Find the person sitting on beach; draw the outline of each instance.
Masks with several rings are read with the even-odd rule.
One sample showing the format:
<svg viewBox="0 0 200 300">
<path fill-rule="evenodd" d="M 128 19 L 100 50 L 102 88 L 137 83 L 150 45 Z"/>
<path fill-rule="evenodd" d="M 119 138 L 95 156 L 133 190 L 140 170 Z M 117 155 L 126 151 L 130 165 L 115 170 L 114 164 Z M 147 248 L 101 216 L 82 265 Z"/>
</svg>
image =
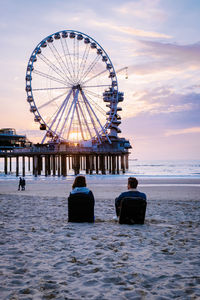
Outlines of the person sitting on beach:
<svg viewBox="0 0 200 300">
<path fill-rule="evenodd" d="M 138 182 L 138 180 L 134 177 L 129 177 L 128 180 L 128 191 L 121 193 L 120 196 L 115 199 L 115 204 L 116 214 L 118 218 L 120 214 L 120 212 L 121 202 L 123 198 L 128 197 L 133 197 L 138 198 L 138 197 L 143 199 L 146 200 L 146 194 L 142 193 L 137 190 Z"/>
<path fill-rule="evenodd" d="M 94 205 L 95 203 L 94 196 L 91 190 L 86 187 L 86 180 L 84 176 L 78 176 L 76 177 L 72 186 L 72 190 L 68 198 L 68 221 L 71 222 L 94 222 L 95 217 L 94 216 Z"/>
<path fill-rule="evenodd" d="M 79 193 L 83 193 L 88 195 L 90 199 L 91 198 L 94 202 L 94 196 L 91 190 L 86 187 L 86 180 L 85 176 L 82 176 L 80 175 L 76 177 L 72 186 L 72 192 L 71 190 L 70 195 L 73 195 Z"/>
</svg>

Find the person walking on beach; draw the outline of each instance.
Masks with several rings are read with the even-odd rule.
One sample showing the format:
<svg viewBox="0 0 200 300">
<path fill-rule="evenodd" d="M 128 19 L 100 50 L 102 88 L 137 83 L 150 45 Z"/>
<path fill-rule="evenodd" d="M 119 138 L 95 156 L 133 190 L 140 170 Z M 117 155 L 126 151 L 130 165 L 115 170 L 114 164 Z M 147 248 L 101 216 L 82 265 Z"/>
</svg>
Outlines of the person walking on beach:
<svg viewBox="0 0 200 300">
<path fill-rule="evenodd" d="M 21 177 L 20 177 L 18 186 L 18 190 L 20 190 L 20 187 L 22 191 L 23 181 Z"/>
<path fill-rule="evenodd" d="M 129 177 L 128 180 L 128 191 L 121 193 L 115 200 L 115 204 L 116 214 L 118 218 L 120 214 L 120 212 L 121 202 L 123 198 L 128 197 L 142 198 L 142 199 L 146 200 L 146 198 L 147 198 L 145 193 L 142 193 L 137 190 L 138 182 L 138 180 L 134 177 Z"/>
<path fill-rule="evenodd" d="M 25 190 L 25 187 L 26 183 L 25 178 L 23 178 L 22 181 L 22 190 Z"/>
</svg>

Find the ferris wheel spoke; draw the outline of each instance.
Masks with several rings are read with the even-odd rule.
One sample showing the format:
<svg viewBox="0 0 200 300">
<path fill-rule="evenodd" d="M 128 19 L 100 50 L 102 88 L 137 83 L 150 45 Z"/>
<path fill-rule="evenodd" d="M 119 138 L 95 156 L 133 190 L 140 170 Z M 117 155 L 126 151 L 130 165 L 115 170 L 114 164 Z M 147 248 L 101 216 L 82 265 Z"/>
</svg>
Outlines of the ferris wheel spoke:
<svg viewBox="0 0 200 300">
<path fill-rule="evenodd" d="M 63 79 L 64 79 L 65 82 L 66 80 L 66 78 L 62 75 L 66 75 L 64 74 L 63 73 L 52 61 L 51 61 L 43 54 L 38 55 L 38 57 L 46 64 L 56 73 Z"/>
<path fill-rule="evenodd" d="M 70 133 L 73 120 L 75 111 L 78 98 L 78 96 L 79 90 L 77 90 L 74 97 L 74 99 L 73 103 L 74 101 L 73 105 L 74 105 L 71 117 L 70 124 L 67 135 L 67 141 L 69 139 L 69 135 Z"/>
<path fill-rule="evenodd" d="M 85 94 L 81 91 L 81 94 L 85 104 L 85 106 L 87 110 L 89 116 L 93 125 L 93 127 L 96 133 L 98 139 L 101 144 L 101 138 L 97 128 L 96 127 L 95 121 L 91 113 L 90 107 L 86 97 L 85 98 Z"/>
<path fill-rule="evenodd" d="M 76 80 L 76 40 L 74 37 L 73 42 L 73 64 L 74 76 L 73 80 L 74 79 L 75 82 Z"/>
<path fill-rule="evenodd" d="M 59 83 L 66 84 L 66 82 L 62 80 L 60 80 L 60 79 L 55 77 L 42 72 L 34 69 L 33 72 L 33 73 L 46 78 Z"/>
<path fill-rule="evenodd" d="M 46 88 L 33 88 L 32 91 L 36 91 L 49 90 L 53 90 L 68 89 L 72 87 L 68 86 L 70 87 L 64 86 L 66 87 L 60 87 Z"/>
<path fill-rule="evenodd" d="M 78 81 L 79 71 L 79 42 L 77 38 L 77 68 L 76 81 Z"/>
<path fill-rule="evenodd" d="M 67 53 L 69 57 L 70 62 L 73 74 L 73 77 L 71 74 L 72 78 L 76 75 L 75 74 L 74 72 L 73 65 L 71 55 L 69 49 L 69 47 L 68 47 L 66 39 L 64 39 L 66 50 L 67 48 Z M 65 56 L 66 58 L 68 57 L 66 56 Z"/>
<path fill-rule="evenodd" d="M 83 56 L 82 55 L 82 60 L 80 66 L 80 73 L 79 77 L 81 81 L 81 79 L 85 69 L 87 60 L 89 55 L 90 49 L 90 48 L 89 44 L 86 44 L 86 45 Z"/>
<path fill-rule="evenodd" d="M 102 95 L 98 94 L 94 92 L 84 88 L 84 92 L 87 94 L 88 93 L 93 96 L 102 100 Z"/>
<path fill-rule="evenodd" d="M 66 97 L 66 101 L 64 105 L 59 119 L 58 120 L 57 125 L 55 129 L 55 132 L 57 132 L 58 128 L 63 117 L 63 115 L 66 109 L 67 105 L 69 102 L 69 101 L 71 94 Z"/>
<path fill-rule="evenodd" d="M 69 109 L 67 115 L 64 120 L 63 124 L 59 133 L 59 137 L 60 137 L 62 133 L 67 122 L 69 116 L 72 108 L 75 100 L 75 95 L 77 94 L 75 94 L 72 101 Z M 78 93 L 78 90 L 77 91 Z"/>
<path fill-rule="evenodd" d="M 90 86 L 83 86 L 83 88 L 91 88 L 104 87 L 111 87 L 111 85 L 92 85 Z"/>
<path fill-rule="evenodd" d="M 49 128 L 50 132 L 55 122 L 58 117 L 58 116 L 60 113 L 63 107 L 70 97 L 72 92 L 72 89 L 71 89 L 67 96 L 62 103 L 56 114 L 56 115 L 53 120 Z M 42 141 L 42 145 L 44 142 L 44 141 L 46 138 L 47 132 Z"/>
<path fill-rule="evenodd" d="M 50 44 L 50 42 L 48 45 L 50 49 L 56 60 L 60 66 L 60 67 L 62 71 L 64 75 L 65 73 L 65 75 L 69 81 L 70 83 L 71 81 L 70 76 L 69 78 L 64 67 L 63 68 L 63 64 L 65 67 L 65 64 L 57 49 L 54 44 Z"/>
<path fill-rule="evenodd" d="M 67 57 L 68 54 L 69 56 L 69 52 L 68 47 L 66 48 L 68 53 L 65 52 L 65 49 L 62 37 L 61 39 L 60 39 L 64 55 L 66 63 L 66 69 L 68 72 L 70 77 L 72 78 L 72 75 L 70 69 L 69 63 Z"/>
<path fill-rule="evenodd" d="M 102 130 L 106 136 L 109 142 L 110 143 L 111 143 L 110 139 L 107 134 L 100 121 L 95 112 L 90 104 L 90 103 L 87 99 L 83 91 L 81 91 L 83 97 L 86 103 L 87 103 L 95 117 L 100 126 Z"/>
<path fill-rule="evenodd" d="M 93 76 L 82 83 L 83 85 L 88 82 L 98 77 L 99 76 L 100 76 L 108 71 L 106 70 L 108 69 L 104 70 Z"/>
<path fill-rule="evenodd" d="M 101 114 L 105 115 L 106 113 L 106 111 L 97 103 L 88 95 L 86 94 L 88 93 L 85 93 L 90 100 L 91 103 L 92 101 L 92 103 Z"/>
<path fill-rule="evenodd" d="M 38 109 L 40 109 L 50 104 L 55 101 L 67 93 L 65 91 L 64 93 L 56 97 L 45 103 L 38 107 Z"/>
<path fill-rule="evenodd" d="M 86 127 L 88 131 L 91 138 L 92 140 L 92 134 L 88 123 L 85 117 L 86 113 L 85 115 L 85 112 L 83 112 L 82 108 L 78 100 L 78 103 L 77 103 L 81 113 L 83 119 Z"/>
<path fill-rule="evenodd" d="M 83 141 L 84 139 L 84 132 L 82 126 L 81 120 L 80 116 L 79 111 L 78 101 L 77 100 L 76 111 L 78 120 L 81 134 Z"/>
<path fill-rule="evenodd" d="M 92 72 L 93 69 L 99 60 L 100 59 L 100 55 L 97 55 L 95 59 L 93 61 L 88 67 L 84 74 L 83 75 L 82 81 L 83 80 L 84 80 L 90 72 Z"/>
</svg>

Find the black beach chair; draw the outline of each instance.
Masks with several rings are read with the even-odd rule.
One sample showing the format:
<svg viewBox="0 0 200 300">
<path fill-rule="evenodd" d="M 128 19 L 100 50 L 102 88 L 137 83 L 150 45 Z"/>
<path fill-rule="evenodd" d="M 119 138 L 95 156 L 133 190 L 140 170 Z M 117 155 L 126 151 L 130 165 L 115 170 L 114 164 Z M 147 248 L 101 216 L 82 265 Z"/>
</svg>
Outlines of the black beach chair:
<svg viewBox="0 0 200 300">
<path fill-rule="evenodd" d="M 131 224 L 129 225 L 138 224 L 144 224 L 146 209 L 147 204 L 146 200 L 142 198 L 132 197 L 126 197 L 122 199 L 121 204 L 119 220 L 120 225 L 121 224 Z"/>
<path fill-rule="evenodd" d="M 94 200 L 88 195 L 84 193 L 77 193 L 75 194 L 70 194 L 70 196 L 68 198 L 68 222 L 88 222 L 93 223 L 94 221 Z"/>
</svg>

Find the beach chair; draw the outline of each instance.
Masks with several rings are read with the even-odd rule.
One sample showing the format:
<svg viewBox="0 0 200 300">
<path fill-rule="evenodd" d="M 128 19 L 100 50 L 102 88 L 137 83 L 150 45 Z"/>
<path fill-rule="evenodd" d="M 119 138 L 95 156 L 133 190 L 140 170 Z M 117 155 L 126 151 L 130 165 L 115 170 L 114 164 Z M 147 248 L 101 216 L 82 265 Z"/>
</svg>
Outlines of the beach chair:
<svg viewBox="0 0 200 300">
<path fill-rule="evenodd" d="M 138 224 L 144 224 L 146 209 L 146 207 L 147 203 L 145 199 L 136 197 L 126 197 L 122 199 L 121 204 L 119 220 L 120 225 L 121 224 L 131 224 L 129 225 Z"/>
<path fill-rule="evenodd" d="M 78 193 L 74 194 L 70 194 L 70 195 L 68 198 L 68 222 L 88 222 L 93 223 L 94 221 L 94 200 L 91 199 L 87 194 L 83 193 Z"/>
</svg>

